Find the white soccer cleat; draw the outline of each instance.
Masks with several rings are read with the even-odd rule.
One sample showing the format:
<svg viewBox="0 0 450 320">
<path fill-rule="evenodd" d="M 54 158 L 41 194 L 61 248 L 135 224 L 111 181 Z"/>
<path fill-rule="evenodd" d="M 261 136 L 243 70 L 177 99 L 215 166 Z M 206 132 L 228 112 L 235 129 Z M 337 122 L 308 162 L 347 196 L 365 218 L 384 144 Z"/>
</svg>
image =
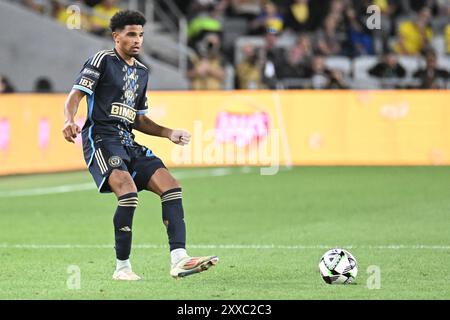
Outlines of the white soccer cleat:
<svg viewBox="0 0 450 320">
<path fill-rule="evenodd" d="M 175 278 L 185 277 L 194 274 L 202 272 L 208 270 L 212 266 L 216 265 L 220 259 L 216 256 L 206 256 L 204 257 L 186 257 L 181 259 L 177 263 L 173 265 L 170 271 L 170 275 Z"/>
<path fill-rule="evenodd" d="M 140 280 L 141 280 L 141 277 L 140 277 L 133 272 L 130 268 L 127 267 L 114 271 L 112 278 L 115 280 L 135 281 Z"/>
</svg>

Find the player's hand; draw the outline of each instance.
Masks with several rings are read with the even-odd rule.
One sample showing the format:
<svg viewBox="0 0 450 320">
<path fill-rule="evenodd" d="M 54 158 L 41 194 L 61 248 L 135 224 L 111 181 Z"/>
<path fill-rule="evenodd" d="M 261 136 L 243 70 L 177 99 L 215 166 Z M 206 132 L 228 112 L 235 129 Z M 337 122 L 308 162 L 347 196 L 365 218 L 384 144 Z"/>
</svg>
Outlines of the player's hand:
<svg viewBox="0 0 450 320">
<path fill-rule="evenodd" d="M 189 143 L 191 136 L 192 135 L 188 132 L 184 130 L 172 130 L 169 136 L 169 139 L 174 143 L 180 145 L 185 145 Z"/>
<path fill-rule="evenodd" d="M 76 123 L 72 122 L 65 122 L 65 123 L 64 127 L 62 131 L 65 139 L 69 142 L 73 143 L 75 142 L 74 140 L 81 131 L 81 129 Z"/>
</svg>

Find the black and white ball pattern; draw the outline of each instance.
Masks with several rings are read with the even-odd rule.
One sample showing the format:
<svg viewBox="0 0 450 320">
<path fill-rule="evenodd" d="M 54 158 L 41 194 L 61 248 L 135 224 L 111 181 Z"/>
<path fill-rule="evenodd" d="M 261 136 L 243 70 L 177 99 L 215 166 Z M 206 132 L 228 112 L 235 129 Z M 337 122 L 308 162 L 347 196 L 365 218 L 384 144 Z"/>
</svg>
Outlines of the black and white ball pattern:
<svg viewBox="0 0 450 320">
<path fill-rule="evenodd" d="M 355 280 L 358 271 L 357 266 L 357 262 L 353 255 L 349 252 L 343 249 L 338 248 L 334 248 L 326 252 L 321 258 L 319 264 L 319 270 L 322 277 L 324 281 L 328 284 L 346 284 L 350 283 Z"/>
</svg>

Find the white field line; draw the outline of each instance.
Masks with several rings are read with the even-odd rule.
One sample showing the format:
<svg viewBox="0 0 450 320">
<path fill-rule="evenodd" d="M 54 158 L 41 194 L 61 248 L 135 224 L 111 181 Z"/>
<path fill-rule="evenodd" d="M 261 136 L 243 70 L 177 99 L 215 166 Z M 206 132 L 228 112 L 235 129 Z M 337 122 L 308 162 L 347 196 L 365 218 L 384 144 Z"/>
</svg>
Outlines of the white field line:
<svg viewBox="0 0 450 320">
<path fill-rule="evenodd" d="M 188 245 L 189 249 L 220 249 L 243 250 L 304 250 L 327 249 L 337 247 L 330 245 L 295 245 L 255 244 L 251 245 L 231 244 L 193 244 Z M 0 249 L 113 249 L 115 244 L 101 244 L 97 245 L 83 244 L 10 244 L 4 243 L 0 245 Z M 450 245 L 411 245 L 392 244 L 388 245 L 354 245 L 338 246 L 347 249 L 360 249 L 383 250 L 450 250 Z M 167 249 L 168 245 L 156 244 L 135 244 L 132 248 L 141 249 Z"/>
<path fill-rule="evenodd" d="M 95 189 L 95 185 L 94 182 L 91 183 L 74 184 L 68 185 L 63 185 L 51 187 L 36 188 L 16 190 L 0 192 L 0 198 L 10 197 L 32 196 L 49 194 L 68 193 L 78 191 L 83 191 L 88 190 Z"/>
<path fill-rule="evenodd" d="M 93 190 L 97 189 L 93 181 L 89 183 L 74 184 L 55 186 L 51 187 L 35 188 L 16 190 L 6 191 L 0 192 L 0 198 L 10 197 L 33 196 L 52 194 L 67 193 L 79 191 Z M 173 173 L 174 177 L 178 179 L 188 179 L 210 177 L 214 177 L 230 175 L 236 173 L 247 173 L 256 172 L 257 168 L 253 169 L 247 167 L 243 167 L 239 170 L 232 168 L 218 168 L 199 170 L 191 170 L 177 171 Z"/>
</svg>

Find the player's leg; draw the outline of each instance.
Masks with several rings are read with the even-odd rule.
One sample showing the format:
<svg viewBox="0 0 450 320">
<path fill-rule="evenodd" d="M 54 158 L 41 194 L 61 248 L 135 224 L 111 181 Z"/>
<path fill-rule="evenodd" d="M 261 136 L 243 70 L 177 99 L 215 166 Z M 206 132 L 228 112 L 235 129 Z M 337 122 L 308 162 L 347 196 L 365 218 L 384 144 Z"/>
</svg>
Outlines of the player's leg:
<svg viewBox="0 0 450 320">
<path fill-rule="evenodd" d="M 129 259 L 131 249 L 132 233 L 132 224 L 134 213 L 138 203 L 137 190 L 136 186 L 128 171 L 131 164 L 131 158 L 122 144 L 118 142 L 104 140 L 99 136 L 95 136 L 93 154 L 85 154 L 89 160 L 89 170 L 93 177 L 100 192 L 103 193 L 114 192 L 118 200 L 118 204 L 113 219 L 115 239 L 116 261 L 116 269 L 112 278 L 119 280 L 137 280 L 140 278 L 132 272 L 131 265 Z"/>
<path fill-rule="evenodd" d="M 206 270 L 211 266 L 215 265 L 218 261 L 217 256 L 197 257 L 189 257 L 186 251 L 186 228 L 184 220 L 184 212 L 182 202 L 182 191 L 180 183 L 174 178 L 166 168 L 159 168 L 154 173 L 149 180 L 147 185 L 147 189 L 159 195 L 161 199 L 162 207 L 162 214 L 163 222 L 166 227 L 169 241 L 172 268 L 170 273 L 174 278 L 182 277 L 197 273 Z"/>
<path fill-rule="evenodd" d="M 133 273 L 129 259 L 132 241 L 132 225 L 134 213 L 138 203 L 138 196 L 136 186 L 131 176 L 127 171 L 117 169 L 113 169 L 108 178 L 108 183 L 111 189 L 115 194 L 118 200 L 118 205 L 113 219 L 115 238 L 116 262 L 116 270 L 114 273 L 113 278 L 117 280 L 138 280 L 141 278 Z"/>
<path fill-rule="evenodd" d="M 182 190 L 180 184 L 170 173 L 166 168 L 159 168 L 153 174 L 147 184 L 147 189 L 155 193 L 160 196 L 162 205 L 162 216 L 163 222 L 166 227 L 169 240 L 169 244 L 173 259 L 177 260 L 186 255 L 185 251 L 186 237 L 186 229 L 184 219 L 184 212 L 182 202 Z"/>
</svg>

